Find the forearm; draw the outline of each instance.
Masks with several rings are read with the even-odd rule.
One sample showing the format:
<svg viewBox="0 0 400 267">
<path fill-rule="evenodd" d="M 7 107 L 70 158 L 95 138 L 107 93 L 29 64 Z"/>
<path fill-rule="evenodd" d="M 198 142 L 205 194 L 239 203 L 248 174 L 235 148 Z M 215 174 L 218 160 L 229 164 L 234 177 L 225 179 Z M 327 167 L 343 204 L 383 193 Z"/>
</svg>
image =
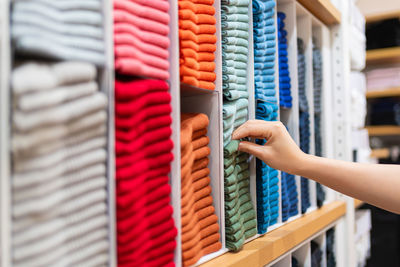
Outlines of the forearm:
<svg viewBox="0 0 400 267">
<path fill-rule="evenodd" d="M 308 155 L 302 158 L 301 163 L 297 169 L 295 174 L 312 179 L 333 189 L 342 193 L 382 208 L 396 213 L 400 213 L 400 166 L 396 165 L 362 164 L 329 159 Z"/>
</svg>

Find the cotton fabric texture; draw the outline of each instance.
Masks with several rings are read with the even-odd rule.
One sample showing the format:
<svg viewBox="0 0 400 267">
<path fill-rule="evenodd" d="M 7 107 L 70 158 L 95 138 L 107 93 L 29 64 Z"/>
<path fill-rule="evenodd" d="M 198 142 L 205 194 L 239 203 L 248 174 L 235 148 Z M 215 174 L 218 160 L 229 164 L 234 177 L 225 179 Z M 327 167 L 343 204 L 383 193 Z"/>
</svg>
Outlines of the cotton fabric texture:
<svg viewBox="0 0 400 267">
<path fill-rule="evenodd" d="M 291 85 L 290 74 L 288 66 L 287 38 L 287 32 L 285 29 L 285 21 L 286 15 L 282 12 L 277 12 L 278 36 L 278 43 L 279 65 L 279 97 L 280 101 L 279 103 L 281 107 L 286 108 L 292 108 Z"/>
<path fill-rule="evenodd" d="M 97 71 L 93 64 L 75 61 L 49 64 L 29 62 L 23 64 L 14 69 L 11 76 L 11 85 L 14 102 L 12 121 L 11 145 L 13 162 L 12 179 L 12 232 L 13 266 L 48 266 L 56 264 L 72 266 L 80 265 L 91 266 L 107 265 L 110 259 L 108 254 L 109 242 L 109 225 L 107 201 L 107 168 L 106 164 L 107 98 L 99 89 L 96 81 Z M 61 8 L 73 8 L 75 5 L 66 5 Z M 91 8 L 96 9 L 96 5 L 92 2 Z M 32 1 L 32 8 L 36 6 L 36 2 Z M 86 2 L 81 5 L 90 4 Z"/>
<path fill-rule="evenodd" d="M 118 266 L 131 266 L 135 265 L 158 266 L 172 265 L 176 243 L 175 239 L 177 232 L 172 216 L 173 210 L 171 204 L 171 188 L 169 182 L 170 163 L 173 159 L 172 149 L 173 145 L 171 138 L 171 112 L 169 86 L 165 81 L 155 80 L 118 78 L 115 82 L 115 138 L 116 170 L 117 242 Z"/>
<path fill-rule="evenodd" d="M 17 55 L 39 56 L 49 59 L 84 61 L 92 63 L 102 67 L 105 63 L 105 53 L 104 32 L 102 4 L 101 0 L 94 0 L 72 1 L 68 3 L 58 1 L 54 3 L 50 1 L 35 0 L 29 1 L 22 0 L 12 3 L 11 24 L 11 35 Z"/>
<path fill-rule="evenodd" d="M 115 70 L 119 73 L 127 75 L 143 76 L 150 78 L 166 80 L 169 78 L 169 63 L 168 58 L 169 54 L 168 49 L 170 42 L 168 37 L 169 31 L 169 2 L 160 0 L 149 3 L 141 1 L 119 0 L 113 1 L 114 7 L 113 11 L 114 23 L 114 46 Z"/>
<path fill-rule="evenodd" d="M 196 263 L 201 257 L 221 249 L 222 245 L 220 239 L 220 227 L 213 203 L 211 181 L 210 171 L 208 167 L 210 151 L 209 145 L 209 138 L 207 135 L 207 129 L 209 122 L 207 115 L 200 113 L 182 113 L 181 116 L 181 209 L 182 243 L 182 262 L 183 266 L 190 266 Z"/>
</svg>

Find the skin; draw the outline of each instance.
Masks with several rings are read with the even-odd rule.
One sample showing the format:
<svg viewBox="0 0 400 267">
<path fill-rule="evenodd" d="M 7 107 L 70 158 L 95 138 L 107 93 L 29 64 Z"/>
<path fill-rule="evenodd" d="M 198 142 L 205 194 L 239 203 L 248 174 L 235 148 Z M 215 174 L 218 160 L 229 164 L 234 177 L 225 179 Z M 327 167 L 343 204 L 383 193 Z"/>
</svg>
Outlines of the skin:
<svg viewBox="0 0 400 267">
<path fill-rule="evenodd" d="M 237 140 L 248 137 L 267 140 L 266 145 L 258 145 L 252 142 L 244 141 L 240 142 L 239 150 L 253 155 L 260 159 L 273 168 L 292 174 L 306 177 L 342 193 L 381 208 L 395 213 L 400 214 L 400 165 L 374 164 L 368 164 L 356 163 L 324 158 L 306 154 L 300 150 L 288 133 L 284 125 L 280 122 L 269 122 L 258 120 L 250 120 L 238 128 L 232 135 L 232 139 Z"/>
</svg>

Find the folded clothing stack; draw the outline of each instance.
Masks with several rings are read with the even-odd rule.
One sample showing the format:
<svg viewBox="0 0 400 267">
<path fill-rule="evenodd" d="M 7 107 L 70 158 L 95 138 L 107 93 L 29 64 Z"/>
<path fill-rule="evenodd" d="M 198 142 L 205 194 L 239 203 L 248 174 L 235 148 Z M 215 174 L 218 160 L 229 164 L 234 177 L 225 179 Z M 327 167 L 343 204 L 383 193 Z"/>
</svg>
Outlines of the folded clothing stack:
<svg viewBox="0 0 400 267">
<path fill-rule="evenodd" d="M 326 251 L 327 267 L 336 267 L 336 263 L 335 246 L 335 230 L 333 227 L 326 232 Z"/>
<path fill-rule="evenodd" d="M 25 63 L 13 70 L 11 82 L 14 102 L 12 120 L 13 128 L 11 137 L 13 162 L 12 185 L 12 257 L 13 266 L 50 266 L 55 264 L 65 266 L 97 266 L 109 264 L 109 244 L 107 196 L 106 150 L 107 140 L 107 97 L 99 89 L 96 80 L 96 67 L 90 63 L 70 62 L 52 64 Z"/>
<path fill-rule="evenodd" d="M 310 145 L 310 127 L 309 110 L 309 106 L 307 97 L 306 92 L 306 67 L 304 49 L 305 51 L 303 39 L 297 38 L 298 52 L 298 83 L 299 105 L 299 116 L 300 138 L 300 147 L 303 152 L 309 153 Z M 301 176 L 301 207 L 302 213 L 305 213 L 311 205 L 310 199 L 309 184 L 309 180 Z"/>
<path fill-rule="evenodd" d="M 117 238 L 118 266 L 159 266 L 172 265 L 174 261 L 174 250 L 176 246 L 175 240 L 177 233 L 172 216 L 173 210 L 171 204 L 169 178 L 170 164 L 173 159 L 172 149 L 173 145 L 171 138 L 171 97 L 168 91 L 169 87 L 165 81 L 157 80 L 124 80 L 120 79 L 115 81 L 115 127 L 116 179 L 117 231 Z"/>
<path fill-rule="evenodd" d="M 20 0 L 13 2 L 12 7 L 11 22 L 11 34 L 16 52 L 20 55 L 39 56 L 52 59 L 75 60 L 89 62 L 98 65 L 104 65 L 105 61 L 105 49 L 104 38 L 102 0 L 64 1 L 36 0 Z"/>
<path fill-rule="evenodd" d="M 275 104 L 277 103 L 277 99 L 275 87 L 275 65 L 276 43 L 276 37 L 274 17 L 276 4 L 274 0 L 256 0 L 252 2 L 253 4 L 253 27 L 254 49 L 254 68 L 255 90 L 255 98 Z"/>
<path fill-rule="evenodd" d="M 248 98 L 247 85 L 247 73 L 248 49 L 249 25 L 248 27 L 249 18 L 248 14 L 249 10 L 249 0 L 222 0 L 221 9 L 222 41 L 222 70 L 223 90 L 226 101 L 231 101 L 240 98 Z"/>
<path fill-rule="evenodd" d="M 143 1 L 135 0 L 113 0 L 114 8 L 113 12 L 114 24 L 114 44 L 115 66 L 116 71 L 123 74 L 130 75 L 144 76 L 146 77 L 165 80 L 169 78 L 169 72 L 168 49 L 170 41 L 168 36 L 169 32 L 169 2 L 164 0 Z"/>
<path fill-rule="evenodd" d="M 263 161 L 257 159 L 256 172 L 257 196 L 257 210 L 258 232 L 260 234 L 266 233 L 268 227 L 276 223 L 279 215 L 279 184 L 278 171 L 266 165 Z M 260 120 L 272 121 L 277 119 L 278 106 L 259 101 L 257 104 L 256 114 L 256 118 Z M 257 143 L 261 145 L 265 144 L 265 139 L 261 140 L 257 140 Z"/>
<path fill-rule="evenodd" d="M 256 217 L 254 206 L 251 200 L 250 187 L 250 176 L 248 158 L 248 154 L 237 152 L 239 141 L 235 140 L 230 142 L 224 149 L 224 183 L 225 205 L 225 220 L 226 246 L 231 250 L 236 251 L 242 248 L 245 240 L 257 234 Z"/>
<path fill-rule="evenodd" d="M 181 82 L 194 86 L 210 90 L 214 90 L 215 86 L 214 82 L 216 78 L 215 69 L 215 59 L 216 43 L 217 39 L 216 34 L 216 21 L 215 16 L 214 0 L 178 0 L 179 14 L 179 35 L 180 57 L 180 76 Z"/>
<path fill-rule="evenodd" d="M 322 265 L 322 259 L 323 253 L 318 243 L 314 241 L 311 241 L 311 266 L 314 267 L 321 267 Z"/>
<path fill-rule="evenodd" d="M 323 79 L 322 68 L 322 59 L 321 50 L 317 46 L 313 46 L 313 77 L 314 109 L 314 116 L 315 148 L 315 156 L 322 156 L 322 136 L 321 131 L 322 103 L 321 99 L 322 95 L 322 83 Z M 317 206 L 320 208 L 325 200 L 325 191 L 321 184 L 316 183 L 317 193 Z"/>
<path fill-rule="evenodd" d="M 291 82 L 288 63 L 288 59 L 287 32 L 285 29 L 285 25 L 284 21 L 286 17 L 285 13 L 281 12 L 277 12 L 278 36 L 278 44 L 279 66 L 279 97 L 280 101 L 279 103 L 281 107 L 286 108 L 291 108 L 292 106 L 291 86 Z"/>
<path fill-rule="evenodd" d="M 388 67 L 386 68 L 379 68 L 370 70 L 366 72 L 367 86 L 367 90 L 369 91 L 382 90 L 390 88 L 400 87 L 400 67 Z"/>
<path fill-rule="evenodd" d="M 399 101 L 395 98 L 382 98 L 376 100 L 370 104 L 369 113 L 369 120 L 371 125 L 400 125 L 400 105 Z"/>
<path fill-rule="evenodd" d="M 284 222 L 288 220 L 289 218 L 298 214 L 298 195 L 296 183 L 294 175 L 283 172 L 281 172 L 281 180 L 282 210 L 282 221 Z"/>
<path fill-rule="evenodd" d="M 183 266 L 189 266 L 195 264 L 201 257 L 221 249 L 222 245 L 220 241 L 220 237 L 218 220 L 213 203 L 212 190 L 210 182 L 210 171 L 208 167 L 210 151 L 209 145 L 209 139 L 206 134 L 209 121 L 207 115 L 200 113 L 181 113 L 181 196 L 182 258 Z"/>
</svg>

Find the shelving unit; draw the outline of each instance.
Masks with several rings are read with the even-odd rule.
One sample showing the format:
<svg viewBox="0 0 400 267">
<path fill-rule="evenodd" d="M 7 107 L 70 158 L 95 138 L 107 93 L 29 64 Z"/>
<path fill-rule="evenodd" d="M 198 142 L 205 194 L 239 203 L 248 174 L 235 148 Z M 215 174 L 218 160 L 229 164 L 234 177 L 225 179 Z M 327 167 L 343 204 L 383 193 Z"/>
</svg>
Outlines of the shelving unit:
<svg viewBox="0 0 400 267">
<path fill-rule="evenodd" d="M 332 25 L 337 24 L 341 22 L 341 14 L 337 9 L 332 3 L 331 1 L 327 0 L 298 0 L 298 2 L 304 6 L 307 9 L 316 17 L 321 20 L 324 24 L 328 25 Z"/>
<path fill-rule="evenodd" d="M 378 90 L 374 91 L 375 90 L 367 91 L 366 95 L 367 99 L 379 98 L 388 97 L 399 97 L 400 95 L 400 87 L 394 87 L 396 88 L 391 88 L 382 90 Z"/>
<path fill-rule="evenodd" d="M 378 14 L 368 15 L 366 17 L 366 23 L 370 23 L 379 21 L 389 19 L 396 18 L 400 18 L 400 10 L 391 10 L 390 12 L 376 13 Z"/>
<path fill-rule="evenodd" d="M 360 200 L 356 199 L 354 199 L 354 206 L 355 208 L 359 208 L 360 206 L 364 204 L 364 202 Z"/>
<path fill-rule="evenodd" d="M 392 48 L 385 48 L 381 49 L 367 50 L 366 57 L 366 63 L 369 65 L 385 63 L 399 63 L 400 61 L 400 47 L 394 47 Z"/>
<path fill-rule="evenodd" d="M 370 157 L 373 158 L 381 159 L 388 158 L 390 155 L 390 150 L 387 148 L 382 148 L 380 149 L 373 149 L 371 152 L 371 153 Z"/>
<path fill-rule="evenodd" d="M 400 135 L 400 126 L 367 126 L 366 129 L 368 130 L 369 136 L 387 136 Z"/>
<path fill-rule="evenodd" d="M 209 267 L 222 266 L 231 267 L 254 266 L 264 266 L 272 263 L 279 258 L 297 247 L 307 240 L 313 237 L 323 230 L 332 227 L 339 219 L 345 215 L 346 211 L 346 203 L 342 201 L 336 201 L 322 207 L 322 208 L 309 213 L 269 233 L 264 236 L 252 241 L 245 245 L 242 251 L 238 253 L 227 253 L 201 266 L 204 267 Z"/>
</svg>

